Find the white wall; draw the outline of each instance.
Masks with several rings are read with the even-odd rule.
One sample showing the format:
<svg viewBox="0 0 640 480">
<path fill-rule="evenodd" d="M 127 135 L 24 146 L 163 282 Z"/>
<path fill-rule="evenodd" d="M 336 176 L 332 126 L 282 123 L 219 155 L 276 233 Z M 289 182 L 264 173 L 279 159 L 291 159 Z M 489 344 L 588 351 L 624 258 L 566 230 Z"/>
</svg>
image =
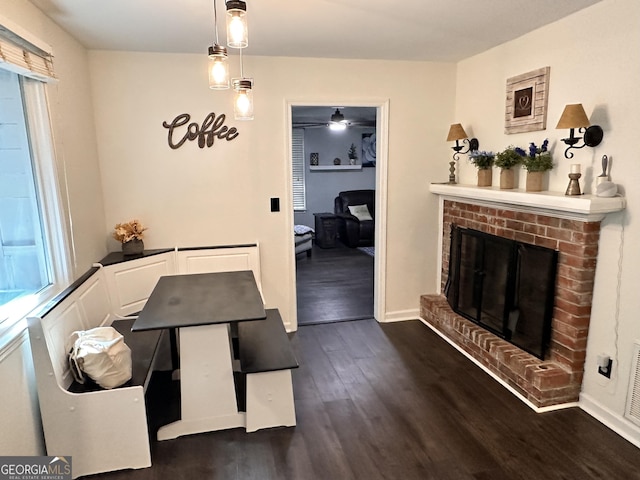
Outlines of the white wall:
<svg viewBox="0 0 640 480">
<path fill-rule="evenodd" d="M 217 92 L 207 89 L 206 55 L 132 53 L 91 51 L 90 56 L 93 92 L 106 215 L 105 230 L 111 230 L 114 224 L 137 216 L 149 229 L 144 244 L 151 248 L 178 245 L 209 245 L 260 242 L 264 293 L 268 306 L 280 308 L 285 323 L 291 324 L 295 294 L 293 289 L 292 204 L 288 195 L 291 172 L 288 141 L 287 102 L 349 104 L 390 101 L 390 128 L 388 177 L 387 282 L 387 315 L 418 315 L 419 295 L 435 289 L 437 236 L 432 227 L 437 224 L 437 201 L 428 192 L 429 181 L 446 178 L 446 163 L 432 161 L 447 155 L 448 145 L 443 141 L 453 108 L 454 66 L 433 63 L 252 57 L 245 56 L 244 71 L 255 78 L 255 121 L 237 123 L 232 116 L 232 92 Z M 192 141 L 175 150 L 169 149 L 163 121 L 171 121 L 177 114 L 188 113 L 199 123 L 210 112 L 227 114 L 226 125 L 237 127 L 241 135 L 231 142 L 217 140 L 212 148 L 201 149 Z M 424 89 L 407 89 L 401 79 L 420 79 Z M 270 197 L 281 198 L 281 213 L 270 213 Z M 236 58 L 231 59 L 233 71 L 237 69 Z"/>
<path fill-rule="evenodd" d="M 567 188 L 569 164 L 580 163 L 584 173 L 582 185 L 586 192 L 593 191 L 593 180 L 601 171 L 600 163 L 603 153 L 613 160 L 612 179 L 625 193 L 628 203 L 625 213 L 611 215 L 603 221 L 600 243 L 581 405 L 592 413 L 618 426 L 620 431 L 640 445 L 640 430 L 623 419 L 631 365 L 633 342 L 640 341 L 640 299 L 638 292 L 640 278 L 638 245 L 640 241 L 640 225 L 634 219 L 634 212 L 640 211 L 640 193 L 635 180 L 640 178 L 640 164 L 633 149 L 640 127 L 640 116 L 634 96 L 640 81 L 640 64 L 637 53 L 640 42 L 640 3 L 635 0 L 605 0 L 600 3 L 525 36 L 459 63 L 457 75 L 456 119 L 480 140 L 481 149 L 500 150 L 512 143 L 524 147 L 532 141 L 539 145 L 547 137 L 554 148 L 555 169 L 549 175 L 549 189 L 562 192 Z M 546 130 L 514 135 L 504 135 L 505 84 L 507 78 L 545 66 L 550 66 L 549 103 Z M 561 138 L 568 136 L 568 132 L 554 129 L 566 103 L 582 103 L 592 122 L 604 128 L 604 139 L 599 147 L 575 150 L 574 159 L 564 159 Z M 611 380 L 597 374 L 596 358 L 602 352 L 614 357 L 614 368 Z M 459 165 L 462 183 L 474 183 L 476 170 L 464 158 Z M 523 171 L 519 185 L 525 184 Z M 497 183 L 497 170 L 493 178 Z"/>
<path fill-rule="evenodd" d="M 89 75 L 87 53 L 83 47 L 26 0 L 0 0 L 0 14 L 52 46 L 55 57 L 54 64 L 60 82 L 46 86 L 51 115 L 56 152 L 58 175 L 62 184 L 62 195 L 66 213 L 70 220 L 75 247 L 73 258 L 73 273 L 75 277 L 85 272 L 91 264 L 106 254 L 103 201 L 91 100 L 89 92 Z M 44 452 L 28 338 L 26 332 L 0 351 L 0 383 L 3 387 L 0 396 L 0 403 L 3 407 L 0 417 L 0 455 L 38 455 Z"/>
<path fill-rule="evenodd" d="M 369 167 L 358 170 L 310 170 L 309 157 L 311 152 L 319 152 L 319 166 L 331 166 L 335 157 L 341 158 L 341 165 L 349 165 L 349 159 L 347 153 L 351 145 L 355 144 L 358 153 L 357 164 L 362 166 L 362 156 L 361 152 L 362 134 L 374 133 L 375 129 L 368 127 L 350 127 L 346 130 L 340 131 L 332 131 L 326 128 L 307 128 L 304 135 L 305 147 L 305 168 L 306 212 L 295 212 L 295 223 L 314 227 L 314 213 L 334 211 L 334 199 L 340 191 L 376 188 L 376 169 Z"/>
<path fill-rule="evenodd" d="M 0 14 L 25 29 L 51 46 L 54 54 L 54 65 L 59 82 L 47 85 L 47 93 L 51 116 L 55 144 L 58 175 L 61 184 L 61 196 L 71 228 L 75 249 L 72 253 L 73 275 L 77 277 L 86 271 L 92 263 L 106 255 L 106 237 L 104 229 L 104 217 L 103 198 L 97 154 L 95 127 L 93 121 L 93 109 L 91 101 L 87 52 L 78 42 L 45 16 L 27 0 L 0 0 Z"/>
</svg>

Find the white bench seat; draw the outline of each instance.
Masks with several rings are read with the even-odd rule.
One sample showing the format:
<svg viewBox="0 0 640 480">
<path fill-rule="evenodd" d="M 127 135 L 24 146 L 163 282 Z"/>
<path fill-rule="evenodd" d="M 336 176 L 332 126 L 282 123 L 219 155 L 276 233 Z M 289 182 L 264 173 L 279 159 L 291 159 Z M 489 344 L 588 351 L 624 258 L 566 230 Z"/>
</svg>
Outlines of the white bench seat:
<svg viewBox="0 0 640 480">
<path fill-rule="evenodd" d="M 266 309 L 267 317 L 263 320 L 240 322 L 238 326 L 238 339 L 240 372 L 246 376 L 245 406 L 246 410 L 246 431 L 251 432 L 264 428 L 283 426 L 296 426 L 296 419 L 291 370 L 299 366 L 283 324 L 278 309 Z"/>
</svg>

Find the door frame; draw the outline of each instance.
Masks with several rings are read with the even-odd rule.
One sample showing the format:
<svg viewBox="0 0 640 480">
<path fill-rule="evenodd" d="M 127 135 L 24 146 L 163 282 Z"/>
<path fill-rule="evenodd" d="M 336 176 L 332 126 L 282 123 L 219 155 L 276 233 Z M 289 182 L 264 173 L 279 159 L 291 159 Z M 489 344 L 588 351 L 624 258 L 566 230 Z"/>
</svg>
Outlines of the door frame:
<svg viewBox="0 0 640 480">
<path fill-rule="evenodd" d="M 288 157 L 286 162 L 287 194 L 288 201 L 286 206 L 288 235 L 289 239 L 289 252 L 287 256 L 289 263 L 289 279 L 288 290 L 290 301 L 290 320 L 289 325 L 292 330 L 297 330 L 298 326 L 297 315 L 297 296 L 295 247 L 293 235 L 294 221 L 293 198 L 292 121 L 292 106 L 328 106 L 343 105 L 355 107 L 376 107 L 376 182 L 375 209 L 376 213 L 375 234 L 374 279 L 374 318 L 379 322 L 385 322 L 386 302 L 386 245 L 388 166 L 389 114 L 389 99 L 356 100 L 334 100 L 330 102 L 309 100 L 286 100 L 286 137 Z"/>
</svg>

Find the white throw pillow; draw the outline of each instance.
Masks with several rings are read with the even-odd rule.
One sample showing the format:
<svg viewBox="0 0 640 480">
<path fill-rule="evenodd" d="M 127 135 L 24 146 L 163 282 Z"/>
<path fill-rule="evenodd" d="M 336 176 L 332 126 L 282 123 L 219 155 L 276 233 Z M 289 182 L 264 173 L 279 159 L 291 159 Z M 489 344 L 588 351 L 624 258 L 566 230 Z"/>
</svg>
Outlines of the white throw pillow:
<svg viewBox="0 0 640 480">
<path fill-rule="evenodd" d="M 361 221 L 369 220 L 373 220 L 371 215 L 366 204 L 363 205 L 348 206 L 350 213 Z"/>
<path fill-rule="evenodd" d="M 308 226 L 304 225 L 294 225 L 294 233 L 297 235 L 303 235 L 309 233 L 314 233 L 314 229 Z"/>
</svg>

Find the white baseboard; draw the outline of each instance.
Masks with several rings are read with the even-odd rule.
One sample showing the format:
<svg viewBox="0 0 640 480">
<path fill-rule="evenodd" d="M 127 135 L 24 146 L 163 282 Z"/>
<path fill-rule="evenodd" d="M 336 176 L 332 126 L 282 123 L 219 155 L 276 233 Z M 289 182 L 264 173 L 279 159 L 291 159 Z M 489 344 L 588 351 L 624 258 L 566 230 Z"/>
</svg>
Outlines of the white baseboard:
<svg viewBox="0 0 640 480">
<path fill-rule="evenodd" d="M 610 410 L 602 405 L 587 394 L 581 392 L 580 397 L 579 407 L 616 433 L 640 449 L 640 428 L 634 425 L 623 417 Z"/>
<path fill-rule="evenodd" d="M 422 323 L 423 323 L 448 343 L 470 360 L 477 366 L 499 383 L 521 401 L 526 405 L 537 413 L 542 413 L 564 409 L 568 408 L 579 407 L 579 403 L 577 402 L 564 403 L 546 407 L 537 407 L 525 397 L 490 370 L 472 356 L 462 349 L 455 343 L 425 320 L 424 318 L 419 318 Z"/>
<path fill-rule="evenodd" d="M 384 319 L 380 320 L 379 319 L 380 323 L 386 323 L 397 322 L 402 321 L 415 320 L 419 319 L 420 315 L 419 309 L 410 309 L 406 310 L 392 312 L 386 312 Z"/>
</svg>

